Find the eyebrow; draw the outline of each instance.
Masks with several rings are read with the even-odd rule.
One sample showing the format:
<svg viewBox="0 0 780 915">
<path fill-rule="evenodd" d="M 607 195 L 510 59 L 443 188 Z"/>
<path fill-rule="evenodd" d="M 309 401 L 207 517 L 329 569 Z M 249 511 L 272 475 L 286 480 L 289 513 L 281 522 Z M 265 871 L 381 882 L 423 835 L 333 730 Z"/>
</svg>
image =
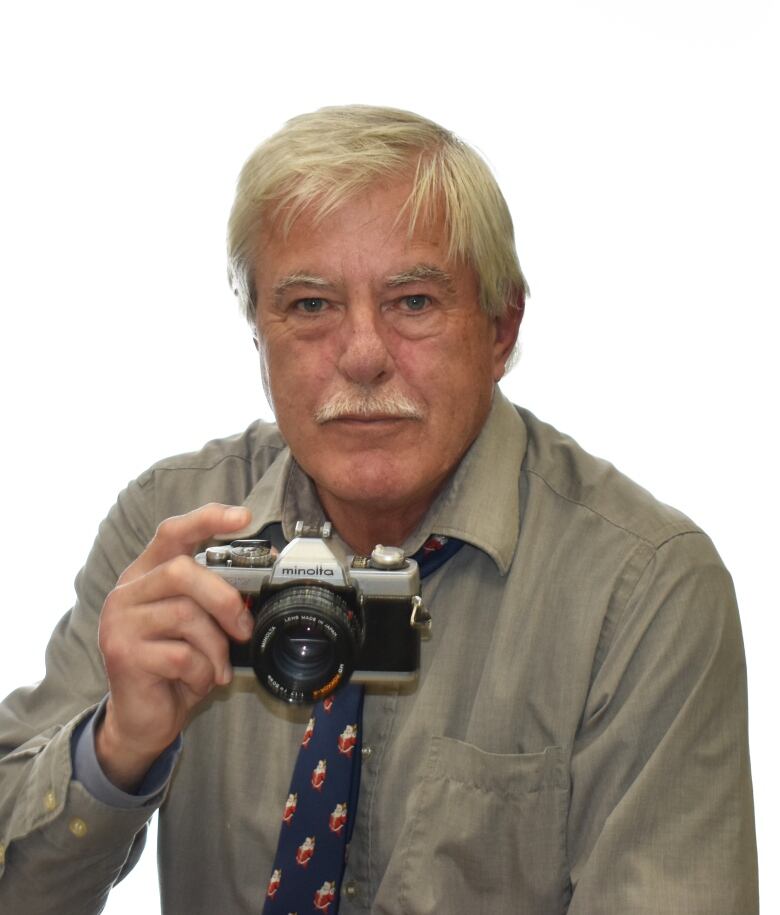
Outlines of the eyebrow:
<svg viewBox="0 0 780 915">
<path fill-rule="evenodd" d="M 274 287 L 273 291 L 274 295 L 274 300 L 278 303 L 283 295 L 289 288 L 302 286 L 320 290 L 331 288 L 331 284 L 327 280 L 322 277 L 302 272 L 297 272 L 282 278 Z"/>
<path fill-rule="evenodd" d="M 444 270 L 429 264 L 419 263 L 400 273 L 392 275 L 386 278 L 385 283 L 386 288 L 396 288 L 424 281 L 433 282 L 445 288 L 450 294 L 454 294 L 455 288 L 452 276 Z M 286 291 L 294 287 L 305 287 L 321 291 L 333 288 L 333 284 L 328 280 L 320 276 L 299 271 L 288 275 L 280 279 L 273 288 L 274 300 L 278 304 Z"/>
<path fill-rule="evenodd" d="M 394 288 L 422 281 L 428 281 L 433 282 L 443 287 L 450 293 L 454 293 L 455 288 L 452 276 L 439 268 L 428 264 L 421 263 L 415 265 L 401 273 L 388 277 L 385 282 L 387 287 Z"/>
</svg>

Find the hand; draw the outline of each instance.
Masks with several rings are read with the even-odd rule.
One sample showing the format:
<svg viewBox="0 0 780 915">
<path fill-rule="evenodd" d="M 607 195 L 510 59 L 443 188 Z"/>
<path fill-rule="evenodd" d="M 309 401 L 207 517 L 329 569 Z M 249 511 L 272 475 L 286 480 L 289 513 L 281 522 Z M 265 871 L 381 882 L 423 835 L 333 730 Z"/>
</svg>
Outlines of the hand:
<svg viewBox="0 0 780 915">
<path fill-rule="evenodd" d="M 211 503 L 192 512 L 162 521 L 149 545 L 125 571 L 104 603 L 99 626 L 99 644 L 106 668 L 110 691 L 105 716 L 96 733 L 96 754 L 104 772 L 115 785 L 131 792 L 141 781 L 153 762 L 180 733 L 191 711 L 215 686 L 229 683 L 233 675 L 228 659 L 228 636 L 244 642 L 252 632 L 252 618 L 237 590 L 191 558 L 193 549 L 216 534 L 233 532 L 250 522 L 248 509 Z"/>
</svg>

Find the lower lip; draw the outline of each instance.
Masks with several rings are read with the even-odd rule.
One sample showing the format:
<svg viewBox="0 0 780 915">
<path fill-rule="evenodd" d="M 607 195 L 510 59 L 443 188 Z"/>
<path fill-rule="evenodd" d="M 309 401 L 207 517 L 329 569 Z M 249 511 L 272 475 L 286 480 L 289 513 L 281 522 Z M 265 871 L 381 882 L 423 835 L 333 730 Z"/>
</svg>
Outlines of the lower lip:
<svg viewBox="0 0 780 915">
<path fill-rule="evenodd" d="M 326 424 L 339 427 L 360 430 L 376 429 L 376 430 L 393 428 L 402 423 L 408 422 L 410 420 L 400 417 L 360 418 L 341 417 Z"/>
</svg>

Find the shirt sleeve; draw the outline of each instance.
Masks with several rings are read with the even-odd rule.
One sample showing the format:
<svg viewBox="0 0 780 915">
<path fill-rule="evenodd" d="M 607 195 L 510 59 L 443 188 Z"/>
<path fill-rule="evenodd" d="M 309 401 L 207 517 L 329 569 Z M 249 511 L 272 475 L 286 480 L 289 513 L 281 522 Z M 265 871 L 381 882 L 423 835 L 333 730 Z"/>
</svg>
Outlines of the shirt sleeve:
<svg viewBox="0 0 780 915">
<path fill-rule="evenodd" d="M 23 912 L 27 915 L 57 911 L 87 915 L 101 911 L 111 886 L 133 866 L 143 846 L 146 823 L 164 798 L 164 789 L 149 803 L 125 810 L 95 798 L 72 774 L 72 735 L 98 706 L 108 689 L 97 641 L 98 618 L 106 596 L 121 573 L 142 550 L 155 531 L 152 482 L 130 484 L 103 523 L 86 564 L 76 580 L 76 604 L 56 627 L 46 651 L 46 676 L 39 684 L 14 691 L 0 706 L 0 912 Z"/>
<path fill-rule="evenodd" d="M 105 774 L 98 760 L 95 745 L 95 727 L 99 725 L 105 713 L 107 696 L 94 713 L 85 718 L 74 732 L 72 740 L 72 779 L 81 783 L 93 798 L 109 806 L 125 809 L 142 807 L 153 803 L 155 799 L 167 786 L 181 751 L 182 739 L 181 734 L 172 745 L 165 750 L 148 771 L 136 792 L 130 794 L 115 786 Z"/>
<path fill-rule="evenodd" d="M 573 893 L 568 915 L 605 915 L 623 911 L 635 915 L 751 915 L 758 912 L 756 854 L 747 729 L 746 675 L 742 639 L 732 582 L 706 535 L 692 532 L 674 537 L 655 550 L 648 549 L 649 558 L 599 657 L 572 756 L 568 843 Z"/>
</svg>

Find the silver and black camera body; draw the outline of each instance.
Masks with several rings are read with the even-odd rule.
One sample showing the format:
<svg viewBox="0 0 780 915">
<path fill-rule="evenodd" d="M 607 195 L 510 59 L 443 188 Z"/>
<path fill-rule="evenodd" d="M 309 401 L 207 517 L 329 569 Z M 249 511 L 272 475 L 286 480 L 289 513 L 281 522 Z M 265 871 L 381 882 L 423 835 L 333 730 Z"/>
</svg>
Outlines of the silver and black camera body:
<svg viewBox="0 0 780 915">
<path fill-rule="evenodd" d="M 397 683 L 414 680 L 418 669 L 420 633 L 430 631 L 430 618 L 421 602 L 418 563 L 406 557 L 400 548 L 377 545 L 370 556 L 347 556 L 330 537 L 330 524 L 325 524 L 316 534 L 306 533 L 299 521 L 295 537 L 277 556 L 267 540 L 238 540 L 228 545 L 211 547 L 195 558 L 242 592 L 255 622 L 253 634 L 248 643 L 231 642 L 230 658 L 234 668 L 252 668 L 259 682 L 278 698 L 295 704 L 320 700 L 348 681 Z"/>
</svg>

